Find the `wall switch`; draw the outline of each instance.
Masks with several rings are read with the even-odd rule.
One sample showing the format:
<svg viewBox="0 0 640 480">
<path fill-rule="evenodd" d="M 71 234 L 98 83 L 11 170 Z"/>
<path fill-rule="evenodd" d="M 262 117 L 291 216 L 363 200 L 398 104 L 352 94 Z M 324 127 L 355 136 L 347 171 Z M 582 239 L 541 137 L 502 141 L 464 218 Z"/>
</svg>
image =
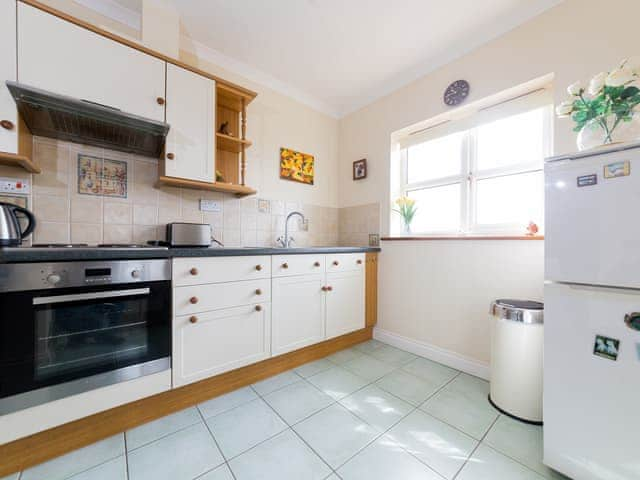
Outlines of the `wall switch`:
<svg viewBox="0 0 640 480">
<path fill-rule="evenodd" d="M 0 177 L 0 193 L 19 194 L 25 194 L 25 195 L 30 193 L 30 184 L 29 180 L 23 179 L 12 178 Z"/>
<path fill-rule="evenodd" d="M 209 212 L 220 212 L 222 211 L 221 202 L 213 200 L 201 199 L 200 200 L 200 211 Z"/>
</svg>

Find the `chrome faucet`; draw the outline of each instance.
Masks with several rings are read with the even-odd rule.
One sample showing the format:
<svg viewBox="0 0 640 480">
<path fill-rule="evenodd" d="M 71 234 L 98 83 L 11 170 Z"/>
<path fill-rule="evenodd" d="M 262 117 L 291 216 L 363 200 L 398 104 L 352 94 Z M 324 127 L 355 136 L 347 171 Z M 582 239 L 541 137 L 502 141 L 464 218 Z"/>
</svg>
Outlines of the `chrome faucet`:
<svg viewBox="0 0 640 480">
<path fill-rule="evenodd" d="M 292 243 L 294 241 L 293 237 L 289 236 L 288 226 L 290 218 L 294 216 L 299 216 L 303 222 L 307 222 L 303 214 L 297 211 L 293 211 L 287 215 L 285 222 L 285 229 L 284 236 L 278 237 L 276 240 L 276 244 L 283 248 L 290 248 Z"/>
</svg>

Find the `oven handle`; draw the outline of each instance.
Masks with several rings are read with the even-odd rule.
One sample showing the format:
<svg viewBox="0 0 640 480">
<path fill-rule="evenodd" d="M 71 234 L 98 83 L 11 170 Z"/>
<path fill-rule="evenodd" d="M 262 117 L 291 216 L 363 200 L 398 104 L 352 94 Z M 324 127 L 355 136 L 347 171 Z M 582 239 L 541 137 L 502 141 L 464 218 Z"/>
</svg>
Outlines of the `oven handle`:
<svg viewBox="0 0 640 480">
<path fill-rule="evenodd" d="M 150 288 L 142 288 L 140 289 L 134 289 L 114 291 L 108 291 L 88 293 L 65 295 L 41 297 L 33 298 L 33 305 L 37 305 L 63 303 L 75 301 L 113 298 L 136 295 L 148 295 L 150 292 Z"/>
</svg>

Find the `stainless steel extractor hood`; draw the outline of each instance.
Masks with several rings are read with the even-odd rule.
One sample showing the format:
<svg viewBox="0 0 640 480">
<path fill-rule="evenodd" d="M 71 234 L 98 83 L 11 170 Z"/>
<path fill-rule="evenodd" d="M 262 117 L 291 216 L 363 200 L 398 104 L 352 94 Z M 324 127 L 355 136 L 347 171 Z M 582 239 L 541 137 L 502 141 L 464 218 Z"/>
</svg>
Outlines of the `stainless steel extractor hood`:
<svg viewBox="0 0 640 480">
<path fill-rule="evenodd" d="M 23 120 L 33 135 L 41 136 L 147 156 L 157 157 L 161 155 L 169 128 L 168 124 L 126 113 L 121 110 L 90 102 L 52 93 L 7 80 L 6 84 L 16 103 Z"/>
</svg>

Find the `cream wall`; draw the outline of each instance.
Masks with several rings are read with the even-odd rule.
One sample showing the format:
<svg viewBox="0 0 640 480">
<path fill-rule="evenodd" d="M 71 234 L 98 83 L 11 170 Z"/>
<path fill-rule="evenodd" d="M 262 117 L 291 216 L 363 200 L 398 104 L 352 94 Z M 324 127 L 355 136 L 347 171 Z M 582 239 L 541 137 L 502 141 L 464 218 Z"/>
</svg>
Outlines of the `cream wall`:
<svg viewBox="0 0 640 480">
<path fill-rule="evenodd" d="M 381 206 L 382 232 L 389 232 L 389 211 L 390 136 L 392 132 L 443 113 L 446 109 L 442 101 L 443 91 L 450 82 L 464 77 L 471 85 L 470 103 L 551 73 L 555 74 L 555 103 L 564 99 L 566 85 L 612 67 L 623 57 L 640 54 L 634 36 L 640 15 L 640 2 L 625 0 L 567 0 L 558 6 L 442 68 L 340 120 L 339 206 L 346 207 L 379 202 Z M 540 242 L 508 242 L 470 241 L 442 242 L 383 242 L 380 267 L 379 328 L 425 345 L 472 360 L 481 365 L 487 363 L 490 340 L 487 310 L 490 301 L 496 297 L 512 295 L 541 298 L 543 278 L 543 248 Z M 575 135 L 568 120 L 559 120 L 554 125 L 554 149 L 557 154 L 575 150 Z M 356 182 L 351 181 L 352 161 L 366 157 L 369 165 L 368 179 Z"/>
</svg>

